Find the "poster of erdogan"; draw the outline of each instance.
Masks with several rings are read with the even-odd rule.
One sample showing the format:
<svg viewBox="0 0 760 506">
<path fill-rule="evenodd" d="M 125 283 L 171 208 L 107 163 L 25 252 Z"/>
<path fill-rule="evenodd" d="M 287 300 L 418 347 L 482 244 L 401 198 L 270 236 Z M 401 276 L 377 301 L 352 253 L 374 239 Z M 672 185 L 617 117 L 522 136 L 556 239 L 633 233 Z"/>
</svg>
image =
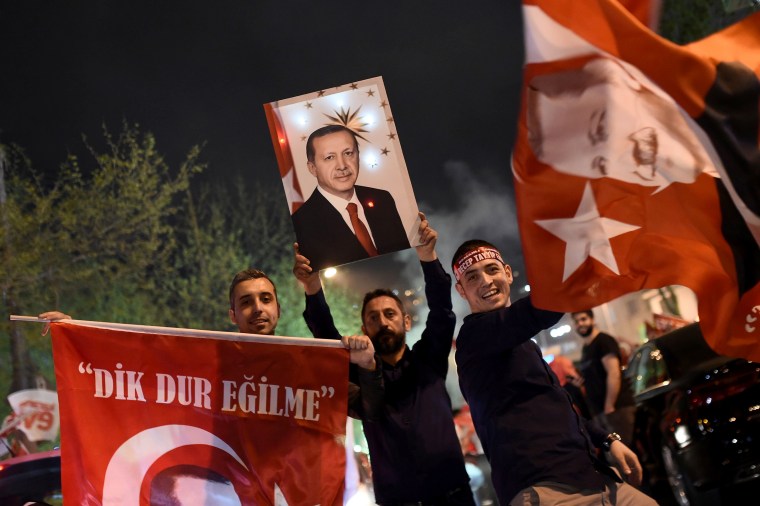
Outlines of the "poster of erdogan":
<svg viewBox="0 0 760 506">
<path fill-rule="evenodd" d="M 409 248 L 418 244 L 418 209 L 399 141 L 395 124 L 381 76 L 263 105 L 264 106 L 300 252 L 308 259 L 315 271 Z"/>
</svg>

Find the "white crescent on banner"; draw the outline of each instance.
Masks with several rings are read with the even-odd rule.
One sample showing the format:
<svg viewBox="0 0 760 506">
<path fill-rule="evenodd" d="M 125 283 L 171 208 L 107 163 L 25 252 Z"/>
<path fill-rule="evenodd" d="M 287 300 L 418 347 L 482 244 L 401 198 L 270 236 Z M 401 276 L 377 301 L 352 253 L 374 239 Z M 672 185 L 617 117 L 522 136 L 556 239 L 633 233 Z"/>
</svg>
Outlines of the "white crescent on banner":
<svg viewBox="0 0 760 506">
<path fill-rule="evenodd" d="M 173 449 L 190 445 L 208 445 L 224 451 L 234 458 L 243 468 L 248 469 L 240 457 L 227 443 L 208 431 L 188 425 L 166 425 L 147 429 L 133 436 L 122 444 L 115 452 L 108 465 L 105 475 L 102 506 L 139 506 L 140 491 L 143 480 L 147 471 L 156 460 Z"/>
</svg>

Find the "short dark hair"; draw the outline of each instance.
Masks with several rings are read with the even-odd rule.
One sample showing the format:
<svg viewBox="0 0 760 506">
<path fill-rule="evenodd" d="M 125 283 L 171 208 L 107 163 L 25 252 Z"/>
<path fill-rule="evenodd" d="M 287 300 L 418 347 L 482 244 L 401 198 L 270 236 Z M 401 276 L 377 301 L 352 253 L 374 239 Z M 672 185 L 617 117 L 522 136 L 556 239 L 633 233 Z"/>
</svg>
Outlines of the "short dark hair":
<svg viewBox="0 0 760 506">
<path fill-rule="evenodd" d="M 249 268 L 238 272 L 233 278 L 229 288 L 230 309 L 234 309 L 234 291 L 236 286 L 240 283 L 247 280 L 264 278 L 272 284 L 274 291 L 274 296 L 278 303 L 276 285 L 264 272 L 258 269 Z"/>
<path fill-rule="evenodd" d="M 365 294 L 362 305 L 361 312 L 362 324 L 364 320 L 365 309 L 368 303 L 374 299 L 379 297 L 386 296 L 391 298 L 395 300 L 401 310 L 402 314 L 406 315 L 407 313 L 403 303 L 399 297 L 392 291 L 388 289 L 384 288 L 380 288 L 371 291 Z"/>
<path fill-rule="evenodd" d="M 584 309 L 586 310 L 575 311 L 571 313 L 571 317 L 573 317 L 578 314 L 586 314 L 589 318 L 594 319 L 593 309 Z"/>
<path fill-rule="evenodd" d="M 496 246 L 489 242 L 484 240 L 478 239 L 472 239 L 464 242 L 458 247 L 454 254 L 452 258 L 451 265 L 453 271 L 458 261 L 463 257 L 469 252 L 475 249 L 482 247 L 486 247 L 491 248 L 498 251 L 499 250 Z"/>
<path fill-rule="evenodd" d="M 306 152 L 307 160 L 313 163 L 315 158 L 315 150 L 313 144 L 313 139 L 339 132 L 346 132 L 352 135 L 354 142 L 355 149 L 358 151 L 358 141 L 354 132 L 350 129 L 342 125 L 327 125 L 316 130 L 309 135 L 306 145 Z"/>
</svg>

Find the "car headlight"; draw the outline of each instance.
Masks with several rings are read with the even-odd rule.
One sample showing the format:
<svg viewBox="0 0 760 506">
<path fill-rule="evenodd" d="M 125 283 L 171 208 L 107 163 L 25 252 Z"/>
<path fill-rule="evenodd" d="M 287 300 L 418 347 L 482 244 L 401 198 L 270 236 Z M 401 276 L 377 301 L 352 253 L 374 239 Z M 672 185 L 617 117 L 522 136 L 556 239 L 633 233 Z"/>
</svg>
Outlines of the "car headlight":
<svg viewBox="0 0 760 506">
<path fill-rule="evenodd" d="M 674 437 L 677 443 L 682 447 L 686 446 L 690 443 L 692 438 L 688 428 L 684 425 L 676 425 L 674 432 Z"/>
</svg>

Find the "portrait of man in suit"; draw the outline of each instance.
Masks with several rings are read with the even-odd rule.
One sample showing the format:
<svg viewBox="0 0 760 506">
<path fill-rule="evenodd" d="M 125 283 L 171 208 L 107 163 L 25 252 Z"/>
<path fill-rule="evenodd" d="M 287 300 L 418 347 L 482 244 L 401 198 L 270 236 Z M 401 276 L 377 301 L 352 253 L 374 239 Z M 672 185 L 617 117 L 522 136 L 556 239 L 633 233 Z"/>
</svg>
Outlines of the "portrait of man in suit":
<svg viewBox="0 0 760 506">
<path fill-rule="evenodd" d="M 358 142 L 353 130 L 341 125 L 328 125 L 311 132 L 306 144 L 306 153 L 308 172 L 317 179 L 317 185 L 309 198 L 293 213 L 292 217 L 300 252 L 310 260 L 313 268 L 322 269 L 408 248 L 410 243 L 392 195 L 385 190 L 355 184 L 359 175 L 360 161 Z"/>
</svg>

